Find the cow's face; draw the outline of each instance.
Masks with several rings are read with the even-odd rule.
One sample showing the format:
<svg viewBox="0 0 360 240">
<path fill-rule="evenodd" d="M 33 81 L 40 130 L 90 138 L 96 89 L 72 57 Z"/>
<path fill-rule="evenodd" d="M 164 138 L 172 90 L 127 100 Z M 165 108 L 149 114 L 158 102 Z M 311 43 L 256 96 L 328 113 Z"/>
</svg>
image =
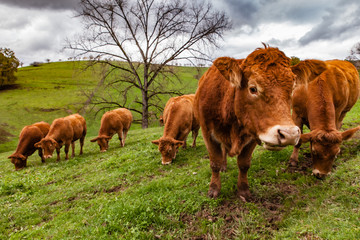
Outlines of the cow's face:
<svg viewBox="0 0 360 240">
<path fill-rule="evenodd" d="M 294 123 L 291 117 L 291 95 L 294 83 L 295 77 L 290 68 L 289 64 L 289 60 L 283 53 L 276 49 L 272 48 L 258 49 L 251 54 L 243 61 L 227 58 L 219 58 L 214 63 L 221 73 L 232 85 L 235 89 L 234 104 L 234 111 L 240 125 L 244 126 L 257 140 L 263 142 L 266 149 L 273 150 L 279 150 L 288 145 L 295 145 L 298 141 L 300 137 L 300 130 Z"/>
<path fill-rule="evenodd" d="M 184 141 L 180 141 L 170 138 L 163 137 L 158 140 L 156 140 L 152 141 L 153 144 L 158 145 L 158 148 L 162 156 L 162 164 L 164 165 L 171 164 L 173 159 L 175 159 L 178 148 L 183 145 Z"/>
<path fill-rule="evenodd" d="M 25 156 L 21 154 L 17 154 L 15 153 L 8 157 L 11 161 L 14 164 L 15 168 L 16 171 L 22 169 L 26 167 L 27 161 L 27 157 L 25 157 Z"/>
<path fill-rule="evenodd" d="M 110 136 L 102 135 L 100 136 L 99 136 L 95 138 L 90 140 L 92 142 L 97 142 L 100 148 L 100 152 L 106 152 L 109 146 L 109 142 L 111 138 Z"/>
<path fill-rule="evenodd" d="M 54 139 L 50 138 L 44 138 L 39 142 L 34 145 L 37 148 L 41 148 L 43 151 L 43 155 L 45 159 L 51 158 L 53 153 L 56 148 L 59 148 L 59 145 Z"/>
<path fill-rule="evenodd" d="M 354 133 L 360 129 L 359 127 L 342 132 L 335 130 L 329 131 L 315 130 L 309 133 L 303 134 L 301 135 L 301 139 L 303 143 L 310 142 L 312 159 L 313 163 L 313 173 L 317 178 L 322 179 L 331 172 L 334 161 L 336 157 L 340 152 L 340 146 L 343 140 L 346 140 L 352 137 Z"/>
</svg>

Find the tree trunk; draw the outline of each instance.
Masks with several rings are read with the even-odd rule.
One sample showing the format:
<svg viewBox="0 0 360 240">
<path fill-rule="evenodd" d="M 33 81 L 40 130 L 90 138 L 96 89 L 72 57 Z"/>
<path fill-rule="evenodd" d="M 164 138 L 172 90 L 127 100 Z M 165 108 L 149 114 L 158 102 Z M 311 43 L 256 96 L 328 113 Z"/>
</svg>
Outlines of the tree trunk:
<svg viewBox="0 0 360 240">
<path fill-rule="evenodd" d="M 148 94 L 146 90 L 142 90 L 142 127 L 143 129 L 148 128 L 148 118 L 149 114 L 148 110 Z"/>
</svg>

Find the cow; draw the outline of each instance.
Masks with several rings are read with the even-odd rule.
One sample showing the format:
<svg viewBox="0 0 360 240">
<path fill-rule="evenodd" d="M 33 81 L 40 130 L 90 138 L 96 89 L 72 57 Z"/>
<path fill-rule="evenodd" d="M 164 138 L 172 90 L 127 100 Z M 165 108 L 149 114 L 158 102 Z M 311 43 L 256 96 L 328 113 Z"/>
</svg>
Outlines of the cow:
<svg viewBox="0 0 360 240">
<path fill-rule="evenodd" d="M 359 96 L 359 74 L 355 67 L 349 62 L 340 60 L 320 61 L 322 60 L 305 60 L 292 67 L 297 79 L 296 87 L 294 88 L 292 101 L 293 109 L 293 118 L 294 122 L 301 130 L 305 124 L 311 131 L 302 135 L 298 145 L 295 146 L 289 162 L 289 166 L 297 166 L 299 150 L 302 143 L 310 142 L 313 165 L 313 173 L 317 178 L 322 179 L 331 172 L 332 167 L 335 157 L 340 151 L 340 145 L 342 141 L 350 138 L 360 127 L 353 128 L 343 132 L 339 132 L 343 120 L 346 114 L 356 102 Z"/>
<path fill-rule="evenodd" d="M 104 113 L 101 119 L 101 124 L 98 135 L 96 138 L 89 140 L 92 142 L 97 142 L 100 148 L 100 152 L 106 152 L 109 146 L 109 141 L 113 135 L 117 133 L 119 138 L 121 147 L 124 147 L 127 134 L 132 122 L 133 117 L 131 113 L 128 109 L 122 108 L 118 108 Z"/>
<path fill-rule="evenodd" d="M 175 159 L 177 151 L 180 146 L 186 147 L 186 139 L 191 130 L 193 139 L 192 147 L 196 147 L 196 140 L 199 130 L 200 126 L 198 121 L 194 114 L 193 105 L 195 94 L 190 94 L 181 96 L 170 98 L 166 104 L 163 113 L 164 130 L 163 135 L 160 139 L 151 141 L 153 144 L 158 145 L 158 148 L 162 156 L 162 165 L 172 164 L 172 159 Z"/>
<path fill-rule="evenodd" d="M 46 136 L 49 131 L 50 124 L 43 122 L 38 122 L 31 125 L 26 126 L 21 130 L 19 138 L 19 142 L 17 147 L 14 153 L 8 157 L 15 166 L 15 170 L 19 170 L 24 168 L 27 164 L 27 158 L 33 154 L 37 150 L 42 162 L 44 163 L 45 159 L 41 148 L 37 148 L 33 145 L 39 141 Z"/>
<path fill-rule="evenodd" d="M 199 81 L 194 104 L 195 114 L 199 120 L 205 144 L 209 154 L 212 175 L 208 192 L 208 196 L 214 198 L 218 197 L 221 188 L 220 171 L 225 171 L 227 163 L 226 156 L 237 156 L 237 163 L 239 170 L 237 192 L 240 198 L 244 201 L 252 200 L 248 184 L 247 173 L 250 166 L 252 152 L 257 144 L 263 144 L 264 148 L 270 150 L 280 150 L 289 145 L 296 145 L 300 137 L 300 129 L 294 123 L 291 117 L 291 95 L 294 83 L 295 77 L 290 68 L 290 59 L 279 49 L 264 45 L 264 48 L 258 48 L 244 59 L 237 60 L 229 57 L 221 57 L 216 59 L 213 64 L 204 74 Z"/>
<path fill-rule="evenodd" d="M 72 147 L 72 153 L 71 157 L 75 157 L 75 141 L 80 139 L 80 155 L 82 155 L 85 136 L 86 136 L 87 128 L 85 119 L 79 114 L 73 114 L 66 117 L 60 118 L 54 120 L 51 125 L 48 133 L 41 141 L 37 142 L 34 146 L 38 148 L 42 148 L 45 159 L 51 158 L 54 151 L 56 148 L 57 156 L 57 161 L 60 161 L 60 150 L 63 145 L 65 145 L 65 160 L 69 159 L 68 155 L 70 143 Z"/>
</svg>

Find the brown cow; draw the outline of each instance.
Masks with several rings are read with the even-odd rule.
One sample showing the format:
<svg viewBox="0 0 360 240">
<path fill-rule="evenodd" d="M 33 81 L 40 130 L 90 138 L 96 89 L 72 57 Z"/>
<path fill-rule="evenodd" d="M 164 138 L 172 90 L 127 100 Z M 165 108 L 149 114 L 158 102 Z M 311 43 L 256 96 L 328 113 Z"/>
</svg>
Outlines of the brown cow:
<svg viewBox="0 0 360 240">
<path fill-rule="evenodd" d="M 39 148 L 41 147 L 44 152 L 44 159 L 51 158 L 55 148 L 57 153 L 57 161 L 60 161 L 60 150 L 63 145 L 65 145 L 65 159 L 68 160 L 68 154 L 70 143 L 72 147 L 72 153 L 71 157 L 75 157 L 75 141 L 80 139 L 80 156 L 83 152 L 83 147 L 84 141 L 86 134 L 87 128 L 85 119 L 81 115 L 77 114 L 73 114 L 66 117 L 62 118 L 55 119 L 52 123 L 49 131 L 47 135 L 40 141 L 35 144 L 35 147 Z"/>
<path fill-rule="evenodd" d="M 290 165 L 296 166 L 298 159 L 298 155 L 301 144 L 310 141 L 313 164 L 313 173 L 317 178 L 322 178 L 330 173 L 335 157 L 340 151 L 340 145 L 342 141 L 350 138 L 360 127 L 354 128 L 343 132 L 339 132 L 343 120 L 346 114 L 356 102 L 359 96 L 359 74 L 354 66 L 350 63 L 346 61 L 336 60 L 327 61 L 313 60 L 305 60 L 291 68 L 297 77 L 297 84 L 293 92 L 293 119 L 295 123 L 302 130 L 303 124 L 307 125 L 311 132 L 301 135 L 301 140 L 294 148 L 290 161 Z"/>
<path fill-rule="evenodd" d="M 248 200 L 251 196 L 248 185 L 247 172 L 250 166 L 252 152 L 257 144 L 263 142 L 266 149 L 273 150 L 279 150 L 288 145 L 295 145 L 300 137 L 300 129 L 293 123 L 290 110 L 291 94 L 294 83 L 295 76 L 292 72 L 289 64 L 290 60 L 285 54 L 276 48 L 266 46 L 262 48 L 258 48 L 245 59 L 239 60 L 227 57 L 218 58 L 202 77 L 199 82 L 194 105 L 195 113 L 199 120 L 205 143 L 209 153 L 212 175 L 208 195 L 212 197 L 218 197 L 221 188 L 220 171 L 226 169 L 226 155 L 233 156 L 237 155 L 237 162 L 239 170 L 237 187 L 238 193 L 242 199 Z"/>
<path fill-rule="evenodd" d="M 159 139 L 151 142 L 157 145 L 162 156 L 162 164 L 170 164 L 174 158 L 175 159 L 178 148 L 183 144 L 183 148 L 186 148 L 186 139 L 191 130 L 193 139 L 192 147 L 196 147 L 196 139 L 200 127 L 198 120 L 194 117 L 193 105 L 195 94 L 189 94 L 191 95 L 186 95 L 170 98 L 167 103 L 164 109 L 163 116 L 163 121 L 165 126 L 163 136 Z"/>
<path fill-rule="evenodd" d="M 27 158 L 33 154 L 37 149 L 39 155 L 41 158 L 42 162 L 45 162 L 41 148 L 37 148 L 33 145 L 39 141 L 46 136 L 49 131 L 50 125 L 45 122 L 39 122 L 31 125 L 25 126 L 22 130 L 19 137 L 19 142 L 17 147 L 15 153 L 14 153 L 8 157 L 15 166 L 16 171 L 26 167 L 27 162 Z"/>
<path fill-rule="evenodd" d="M 90 141 L 93 142 L 97 141 L 101 152 L 105 152 L 109 146 L 109 141 L 116 132 L 120 141 L 120 146 L 124 147 L 127 134 L 132 122 L 133 117 L 130 111 L 124 108 L 114 109 L 103 114 L 101 121 L 101 126 L 99 130 L 98 136 Z"/>
</svg>

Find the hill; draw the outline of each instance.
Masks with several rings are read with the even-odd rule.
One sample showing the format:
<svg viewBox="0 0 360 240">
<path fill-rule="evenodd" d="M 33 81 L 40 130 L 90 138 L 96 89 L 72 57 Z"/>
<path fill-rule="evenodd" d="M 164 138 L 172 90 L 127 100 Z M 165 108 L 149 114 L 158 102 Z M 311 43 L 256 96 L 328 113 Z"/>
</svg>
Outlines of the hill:
<svg viewBox="0 0 360 240">
<path fill-rule="evenodd" d="M 88 134 L 95 135 L 98 130 L 102 112 L 95 116 L 95 111 L 85 104 L 87 99 L 85 93 L 93 90 L 97 87 L 100 77 L 98 69 L 93 69 L 83 70 L 85 66 L 86 62 L 81 61 L 79 62 L 56 62 L 43 64 L 37 67 L 28 67 L 20 68 L 17 74 L 18 79 L 15 86 L 12 88 L 0 90 L 0 152 L 8 151 L 16 148 L 17 139 L 21 130 L 24 126 L 39 121 L 45 121 L 50 123 L 56 118 L 62 117 L 73 113 L 80 112 L 86 118 L 88 127 Z M 177 67 L 185 88 L 185 93 L 194 93 L 197 87 L 196 69 L 191 67 Z M 156 119 L 152 119 L 151 126 L 159 125 Z M 163 105 L 165 105 L 167 99 L 165 96 Z M 159 116 L 159 112 L 154 113 Z M 133 125 L 135 128 L 140 126 Z"/>
</svg>

